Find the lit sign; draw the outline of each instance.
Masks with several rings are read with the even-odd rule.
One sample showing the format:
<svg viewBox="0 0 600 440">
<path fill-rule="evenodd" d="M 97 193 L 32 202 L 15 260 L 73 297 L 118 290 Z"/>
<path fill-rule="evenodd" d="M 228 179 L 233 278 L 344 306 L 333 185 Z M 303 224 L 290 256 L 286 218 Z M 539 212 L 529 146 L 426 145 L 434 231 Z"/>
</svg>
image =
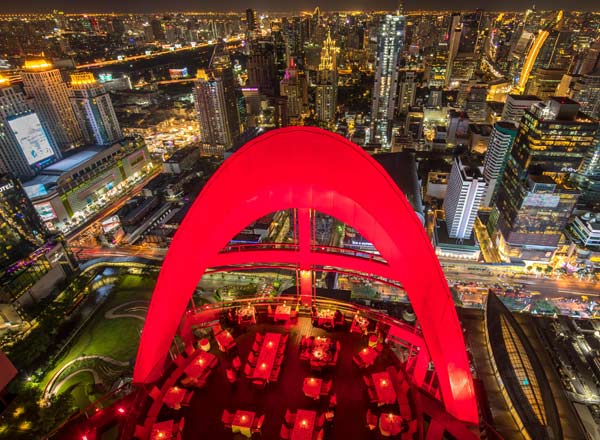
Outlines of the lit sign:
<svg viewBox="0 0 600 440">
<path fill-rule="evenodd" d="M 49 202 L 44 202 L 46 203 L 42 203 L 34 205 L 36 211 L 40 218 L 44 221 L 52 220 L 56 218 L 57 218 L 57 216 L 52 206 Z"/>
<path fill-rule="evenodd" d="M 113 79 L 113 75 L 110 73 L 101 73 L 97 76 L 99 77 L 99 81 L 103 83 L 106 82 L 112 81 Z"/>
<path fill-rule="evenodd" d="M 14 185 L 12 183 L 8 183 L 0 187 L 0 193 L 2 193 L 6 191 L 14 188 Z"/>
<path fill-rule="evenodd" d="M 46 189 L 44 184 L 35 184 L 37 185 L 33 185 L 24 187 L 24 189 L 27 195 L 30 199 L 47 195 L 48 193 Z"/>
<path fill-rule="evenodd" d="M 102 221 L 101 224 L 104 233 L 108 233 L 120 227 L 120 221 L 118 216 L 112 216 Z"/>
<path fill-rule="evenodd" d="M 53 149 L 36 113 L 30 113 L 23 116 L 8 119 L 9 125 L 14 134 L 29 165 L 33 165 L 45 159 L 52 157 L 54 153 Z"/>
</svg>

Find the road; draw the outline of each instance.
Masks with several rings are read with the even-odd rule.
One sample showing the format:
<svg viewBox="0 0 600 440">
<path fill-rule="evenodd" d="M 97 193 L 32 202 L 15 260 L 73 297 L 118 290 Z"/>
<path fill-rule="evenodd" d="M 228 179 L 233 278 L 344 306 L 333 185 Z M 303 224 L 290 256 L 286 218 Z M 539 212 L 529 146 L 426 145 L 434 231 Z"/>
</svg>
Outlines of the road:
<svg viewBox="0 0 600 440">
<path fill-rule="evenodd" d="M 455 270 L 459 262 L 453 262 L 453 268 L 444 271 L 450 285 L 459 282 L 467 282 L 480 283 L 487 286 L 493 286 L 494 284 L 523 285 L 523 291 L 538 292 L 540 297 L 551 298 L 563 297 L 568 298 L 580 298 L 581 296 L 596 297 L 600 298 L 600 284 L 593 282 L 564 277 L 560 279 L 552 278 L 547 278 L 542 275 L 521 275 L 517 277 L 495 275 L 484 273 L 471 273 L 466 270 Z M 73 251 L 78 258 L 82 260 L 105 257 L 125 257 L 134 256 L 161 261 L 168 250 L 142 245 L 140 246 L 121 246 L 114 248 L 90 247 L 74 247 Z M 468 265 L 473 266 L 470 261 Z"/>
</svg>

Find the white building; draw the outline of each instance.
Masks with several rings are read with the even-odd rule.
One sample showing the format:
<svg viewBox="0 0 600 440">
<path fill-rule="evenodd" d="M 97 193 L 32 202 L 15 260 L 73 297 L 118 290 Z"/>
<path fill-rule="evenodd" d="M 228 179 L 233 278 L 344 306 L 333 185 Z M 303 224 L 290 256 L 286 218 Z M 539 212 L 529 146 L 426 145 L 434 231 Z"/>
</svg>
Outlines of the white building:
<svg viewBox="0 0 600 440">
<path fill-rule="evenodd" d="M 39 116 L 45 130 L 50 133 L 62 151 L 82 145 L 84 141 L 84 134 L 75 115 L 69 96 L 69 91 L 58 69 L 53 68 L 51 64 L 45 61 L 29 61 L 25 63 L 24 69 L 21 74 L 26 95 L 31 99 L 31 106 Z"/>
<path fill-rule="evenodd" d="M 600 247 L 600 218 L 597 214 L 595 217 L 592 213 L 586 213 L 585 215 L 577 217 L 570 226 L 570 231 L 574 238 L 578 241 L 581 246 L 586 247 L 596 248 Z"/>
<path fill-rule="evenodd" d="M 449 179 L 444 206 L 449 237 L 456 239 L 470 239 L 478 211 L 486 191 L 487 186 L 482 173 L 482 167 L 473 166 L 462 163 L 461 158 L 455 158 Z"/>
<path fill-rule="evenodd" d="M 0 172 L 9 172 L 18 177 L 32 177 L 45 164 L 49 164 L 61 157 L 60 152 L 56 147 L 54 141 L 42 127 L 39 118 L 31 109 L 28 104 L 25 96 L 19 87 L 10 85 L 9 79 L 0 77 Z"/>
<path fill-rule="evenodd" d="M 99 145 L 110 145 L 120 140 L 123 136 L 110 96 L 102 84 L 97 83 L 92 73 L 76 73 L 71 76 L 70 96 L 76 116 L 84 132 L 87 143 L 91 143 Z"/>
<path fill-rule="evenodd" d="M 497 192 L 498 183 L 504 173 L 509 154 L 517 134 L 517 128 L 512 122 L 504 121 L 500 121 L 495 124 L 490 137 L 483 165 L 483 173 L 487 186 L 486 194 L 482 205 L 487 207 L 491 205 Z"/>
<path fill-rule="evenodd" d="M 371 126 L 370 135 L 372 143 L 380 143 L 384 148 L 389 148 L 392 123 L 396 107 L 398 80 L 398 67 L 403 46 L 405 27 L 405 17 L 398 12 L 394 15 L 386 15 L 383 20 L 378 37 L 378 45 L 376 55 L 376 69 L 374 87 L 372 97 Z"/>
<path fill-rule="evenodd" d="M 532 105 L 543 102 L 541 99 L 533 95 L 521 95 L 509 94 L 507 97 L 504 108 L 502 113 L 501 120 L 513 122 L 519 124 L 523 115 L 524 115 L 525 111 L 530 109 Z"/>
</svg>

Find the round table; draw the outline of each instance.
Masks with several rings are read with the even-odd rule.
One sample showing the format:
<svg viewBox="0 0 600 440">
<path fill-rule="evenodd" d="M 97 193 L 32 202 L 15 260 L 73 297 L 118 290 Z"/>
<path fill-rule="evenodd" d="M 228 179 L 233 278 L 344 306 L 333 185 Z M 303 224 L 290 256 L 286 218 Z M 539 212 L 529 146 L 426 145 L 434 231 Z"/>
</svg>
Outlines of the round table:
<svg viewBox="0 0 600 440">
<path fill-rule="evenodd" d="M 202 338 L 199 343 L 200 349 L 206 352 L 210 351 L 211 346 L 209 341 L 208 338 Z"/>
</svg>

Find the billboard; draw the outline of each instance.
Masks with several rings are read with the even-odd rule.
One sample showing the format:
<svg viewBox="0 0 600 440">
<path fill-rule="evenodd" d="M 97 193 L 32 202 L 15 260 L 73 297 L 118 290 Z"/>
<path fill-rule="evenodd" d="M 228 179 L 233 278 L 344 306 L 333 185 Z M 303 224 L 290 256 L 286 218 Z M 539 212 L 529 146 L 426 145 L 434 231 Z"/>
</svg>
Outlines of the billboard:
<svg viewBox="0 0 600 440">
<path fill-rule="evenodd" d="M 8 119 L 8 123 L 16 138 L 29 165 L 33 165 L 54 155 L 54 151 L 36 113 L 30 113 L 22 116 Z"/>
<path fill-rule="evenodd" d="M 539 193 L 528 193 L 523 202 L 523 206 L 527 207 L 542 208 L 556 208 L 561 200 L 559 195 Z"/>
<path fill-rule="evenodd" d="M 102 221 L 101 224 L 104 233 L 109 233 L 113 231 L 121 226 L 120 221 L 118 216 L 114 215 Z"/>
<path fill-rule="evenodd" d="M 48 221 L 57 218 L 57 216 L 50 202 L 45 202 L 38 204 L 34 205 L 35 208 L 40 218 L 44 221 Z"/>
<path fill-rule="evenodd" d="M 33 198 L 44 196 L 48 194 L 44 184 L 34 184 L 36 185 L 26 186 L 25 185 L 24 189 L 29 199 L 35 199 Z"/>
</svg>

